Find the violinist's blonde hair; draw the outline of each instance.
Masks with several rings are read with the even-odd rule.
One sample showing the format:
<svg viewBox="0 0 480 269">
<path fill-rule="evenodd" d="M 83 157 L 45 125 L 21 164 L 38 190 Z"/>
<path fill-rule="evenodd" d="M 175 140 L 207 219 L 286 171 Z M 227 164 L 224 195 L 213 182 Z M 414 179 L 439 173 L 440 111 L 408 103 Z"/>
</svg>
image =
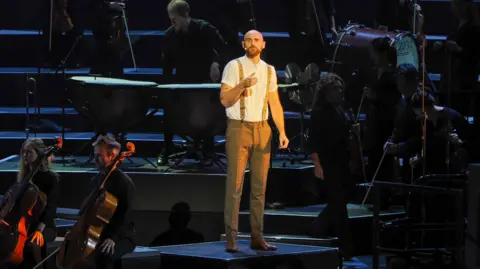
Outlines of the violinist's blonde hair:
<svg viewBox="0 0 480 269">
<path fill-rule="evenodd" d="M 22 145 L 20 152 L 19 171 L 17 175 L 17 181 L 20 182 L 29 172 L 30 174 L 30 167 L 25 165 L 24 161 L 24 157 L 23 155 L 25 147 L 30 146 L 32 147 L 39 157 L 46 149 L 46 147 L 42 139 L 38 138 L 27 138 Z M 42 161 L 39 168 L 39 171 L 51 171 L 51 158 L 47 158 Z"/>
</svg>

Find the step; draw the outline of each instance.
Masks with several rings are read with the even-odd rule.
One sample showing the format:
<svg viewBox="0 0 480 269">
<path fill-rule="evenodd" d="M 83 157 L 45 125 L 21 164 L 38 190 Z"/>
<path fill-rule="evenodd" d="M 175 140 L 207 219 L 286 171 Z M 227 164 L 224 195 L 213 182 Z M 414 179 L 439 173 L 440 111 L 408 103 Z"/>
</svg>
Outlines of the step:
<svg viewBox="0 0 480 269">
<path fill-rule="evenodd" d="M 43 41 L 35 31 L 27 30 L 20 31 L 10 30 L 5 30 L 0 32 L 0 66 L 16 67 L 31 66 L 35 67 L 43 60 L 39 58 L 45 53 L 39 50 Z M 146 68 L 153 68 L 161 66 L 161 50 L 163 43 L 163 31 L 132 31 L 132 45 L 137 67 Z M 268 46 L 265 52 L 265 59 L 271 64 L 282 69 L 286 64 L 295 60 L 293 54 L 285 54 L 285 52 L 291 50 L 288 32 L 268 32 L 265 33 Z M 90 32 L 87 31 L 85 36 L 77 45 L 68 60 L 67 65 L 76 63 L 82 67 L 91 67 L 96 56 L 95 55 L 95 42 Z M 426 60 L 432 67 L 430 72 L 440 72 L 437 67 L 443 57 L 439 57 L 440 54 L 431 52 L 433 41 L 444 40 L 446 36 L 438 35 L 428 35 L 429 42 L 427 49 Z M 134 67 L 131 54 L 128 50 L 123 56 L 123 67 Z M 340 54 L 336 60 L 341 60 L 342 55 Z M 34 43 L 36 49 L 31 49 Z"/>
<path fill-rule="evenodd" d="M 127 140 L 132 142 L 136 145 L 137 155 L 140 157 L 144 156 L 155 157 L 160 153 L 163 148 L 164 136 L 162 133 L 131 133 L 127 135 Z M 62 150 L 57 155 L 63 155 L 61 154 L 87 156 L 92 152 L 91 139 L 95 134 L 92 132 L 66 132 L 64 136 L 64 145 Z M 17 154 L 27 136 L 24 132 L 16 131 L 9 131 L 7 132 L 0 132 L 0 140 L 4 146 L 1 152 L 4 156 L 13 154 Z M 48 143 L 53 140 L 56 136 L 62 137 L 61 132 L 51 132 L 47 133 L 31 133 L 29 137 L 37 137 L 42 139 Z M 173 143 L 182 145 L 188 142 L 183 138 L 175 135 Z M 224 137 L 217 136 L 215 139 L 217 143 L 221 144 L 225 141 Z"/>
<path fill-rule="evenodd" d="M 145 0 L 139 2 L 131 1 L 126 4 L 126 12 L 129 23 L 129 28 L 133 30 L 148 30 L 165 29 L 171 24 L 165 11 L 169 0 Z M 47 17 L 49 6 L 40 1 L 26 1 L 19 5 L 14 1 L 6 3 L 2 9 L 6 11 L 0 18 L 0 25 L 7 29 L 35 29 L 40 25 L 38 12 L 43 12 Z M 280 4 L 278 0 L 253 1 L 253 14 L 256 20 L 257 28 L 266 31 L 286 31 L 288 27 L 288 16 L 289 10 Z M 359 1 L 345 0 L 335 0 L 336 19 L 337 25 L 343 25 L 350 21 L 355 21 L 366 24 L 373 25 L 376 15 L 376 0 Z M 204 1 L 194 1 L 190 2 L 193 17 L 204 19 L 219 27 L 235 15 L 228 11 L 237 7 L 228 5 L 235 4 L 235 1 L 215 0 L 210 0 L 206 6 Z M 444 32 L 449 30 L 448 26 L 449 20 L 444 18 L 452 17 L 449 1 L 443 0 L 425 1 L 419 1 L 426 15 L 426 28 L 432 31 Z M 248 21 L 251 17 L 250 10 L 247 6 L 244 20 Z M 87 7 L 76 4 L 75 9 L 81 10 Z M 29 5 L 29 12 L 25 11 L 23 5 Z"/>
</svg>

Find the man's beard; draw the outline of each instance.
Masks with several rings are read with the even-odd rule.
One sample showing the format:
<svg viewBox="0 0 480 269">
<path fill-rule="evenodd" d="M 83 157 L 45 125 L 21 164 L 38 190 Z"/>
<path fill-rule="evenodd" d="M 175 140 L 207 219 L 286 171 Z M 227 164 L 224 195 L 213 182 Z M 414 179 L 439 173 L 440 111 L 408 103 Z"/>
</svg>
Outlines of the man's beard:
<svg viewBox="0 0 480 269">
<path fill-rule="evenodd" d="M 254 47 L 249 47 L 246 51 L 246 53 L 247 57 L 251 58 L 255 57 L 261 53 L 261 52 L 258 48 Z"/>
</svg>

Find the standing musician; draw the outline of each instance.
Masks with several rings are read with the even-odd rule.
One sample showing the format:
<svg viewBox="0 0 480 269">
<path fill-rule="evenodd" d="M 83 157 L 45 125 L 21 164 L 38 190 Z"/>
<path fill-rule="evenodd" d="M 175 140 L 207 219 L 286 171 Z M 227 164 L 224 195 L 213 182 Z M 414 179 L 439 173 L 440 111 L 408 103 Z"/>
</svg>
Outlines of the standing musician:
<svg viewBox="0 0 480 269">
<path fill-rule="evenodd" d="M 46 158 L 40 165 L 38 171 L 32 179 L 32 183 L 36 185 L 40 191 L 46 194 L 47 198 L 45 206 L 36 222 L 30 223 L 30 228 L 27 232 L 29 239 L 23 250 L 24 259 L 17 268 L 26 268 L 30 269 L 40 262 L 42 258 L 46 253 L 46 247 L 45 242 L 50 242 L 54 240 L 56 236 L 56 231 L 55 220 L 57 205 L 60 195 L 59 175 L 51 170 L 51 158 Z M 23 143 L 20 154 L 21 157 L 19 165 L 19 171 L 17 175 L 17 182 L 20 182 L 32 171 L 34 162 L 45 152 L 46 147 L 42 139 L 36 138 L 29 138 Z M 5 246 L 7 238 L 0 235 L 0 245 Z M 2 230 L 8 229 L 3 221 L 0 225 Z M 15 266 L 6 266 L 10 268 Z"/>
<path fill-rule="evenodd" d="M 396 110 L 395 107 L 401 97 L 396 84 L 395 67 L 394 67 L 396 55 L 394 51 L 392 51 L 389 38 L 378 38 L 373 40 L 370 50 L 374 65 L 377 71 L 375 81 L 371 89 L 367 89 L 366 95 L 370 104 L 367 116 L 366 127 L 368 134 L 363 136 L 369 140 L 370 148 L 368 155 L 367 178 L 372 179 L 383 155 L 383 146 L 385 142 L 390 136 L 394 126 Z M 390 181 L 394 178 L 393 167 L 393 156 L 389 158 L 384 158 L 383 163 L 378 172 L 376 179 L 383 181 Z M 389 201 L 392 197 L 388 191 L 382 191 L 381 205 L 382 209 L 388 209 L 389 205 Z"/>
<path fill-rule="evenodd" d="M 311 117 L 311 128 L 310 130 L 312 158 L 314 164 L 316 177 L 323 179 L 327 192 L 327 205 L 313 223 L 310 232 L 310 236 L 317 237 L 327 237 L 332 229 L 338 235 L 340 243 L 339 249 L 345 260 L 351 260 L 353 248 L 352 250 L 350 230 L 348 226 L 348 216 L 347 205 L 355 187 L 355 179 L 353 175 L 351 167 L 352 160 L 351 149 L 348 147 L 352 128 L 348 122 L 353 119 L 348 119 L 342 105 L 344 88 L 345 84 L 341 78 L 335 74 L 330 73 L 321 79 L 317 87 Z"/>
<path fill-rule="evenodd" d="M 107 268 L 117 268 L 123 255 L 133 252 L 136 246 L 135 241 L 135 233 L 134 224 L 132 218 L 132 210 L 135 186 L 131 178 L 117 167 L 111 174 L 105 185 L 105 190 L 115 196 L 118 200 L 118 205 L 111 220 L 104 228 L 100 238 L 100 243 L 93 253 L 91 257 L 94 263 L 91 268 Z M 121 146 L 113 137 L 107 136 L 99 136 L 97 140 L 93 143 L 96 166 L 101 172 L 92 178 L 91 185 L 93 189 L 97 188 L 103 180 L 110 165 L 120 152 Z"/>
<path fill-rule="evenodd" d="M 224 69 L 220 97 L 221 103 L 225 106 L 228 119 L 226 138 L 226 149 L 228 164 L 225 205 L 224 213 L 226 234 L 226 251 L 231 252 L 239 251 L 236 241 L 240 201 L 246 165 L 249 160 L 250 166 L 251 197 L 250 204 L 251 248 L 261 250 L 276 250 L 276 247 L 270 245 L 263 239 L 263 221 L 266 185 L 269 167 L 272 131 L 268 123 L 268 105 L 271 109 L 272 116 L 279 133 L 280 148 L 287 148 L 289 141 L 285 133 L 283 109 L 278 96 L 277 79 L 275 69 L 260 59 L 260 55 L 266 44 L 261 33 L 255 30 L 251 30 L 245 34 L 242 45 L 246 52 L 246 55 L 229 62 Z"/>
<path fill-rule="evenodd" d="M 173 0 L 168 4 L 167 9 L 172 25 L 165 33 L 162 57 L 163 70 L 164 78 L 166 83 L 211 83 L 219 80 L 220 76 L 220 71 L 221 57 L 224 52 L 226 43 L 215 27 L 203 20 L 195 19 L 190 17 L 190 6 L 186 1 L 180 0 Z M 171 122 L 165 122 L 165 148 L 163 153 L 158 159 L 158 165 L 168 164 L 168 156 L 172 153 L 173 147 L 173 134 L 170 130 Z M 206 149 L 213 152 L 213 137 L 209 137 L 204 140 Z M 198 145 L 201 138 L 196 138 L 196 142 Z M 172 73 L 175 67 L 175 75 Z"/>
</svg>

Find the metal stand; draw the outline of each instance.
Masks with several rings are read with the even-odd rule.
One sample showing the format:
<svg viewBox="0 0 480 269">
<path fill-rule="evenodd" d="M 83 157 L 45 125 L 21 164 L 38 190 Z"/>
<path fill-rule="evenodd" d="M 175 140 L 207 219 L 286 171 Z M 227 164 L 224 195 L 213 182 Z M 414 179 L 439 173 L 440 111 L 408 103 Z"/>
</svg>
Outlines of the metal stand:
<svg viewBox="0 0 480 269">
<path fill-rule="evenodd" d="M 127 21 L 126 13 L 124 8 L 122 8 L 122 14 L 125 26 L 126 34 L 128 41 L 131 54 L 134 67 L 136 73 L 138 70 L 136 64 L 136 62 L 134 54 L 131 40 L 130 35 L 130 34 Z"/>
<path fill-rule="evenodd" d="M 66 84 L 66 78 L 65 74 L 66 64 L 72 52 L 73 52 L 82 36 L 83 35 L 77 36 L 74 43 L 65 57 L 57 68 L 54 75 L 58 76 L 61 69 L 62 74 L 61 75 L 61 80 L 64 87 L 63 91 L 64 95 L 62 99 L 62 117 L 63 121 L 61 125 L 61 136 L 63 141 L 65 141 L 65 121 L 66 123 L 65 117 L 66 119 L 65 109 L 67 97 L 66 93 L 67 91 L 65 84 Z M 56 163 L 61 163 L 65 165 L 67 163 L 72 163 L 76 161 L 74 157 L 73 156 L 67 157 L 66 157 L 64 152 L 62 155 L 61 153 L 61 159 L 54 159 L 53 162 Z"/>
<path fill-rule="evenodd" d="M 27 76 L 27 81 L 26 93 L 26 116 L 25 131 L 26 139 L 28 139 L 30 135 L 30 95 L 36 93 L 36 80 L 33 78 L 28 78 L 28 74 Z M 30 84 L 31 82 L 33 87 L 33 91 L 31 91 Z"/>
</svg>

